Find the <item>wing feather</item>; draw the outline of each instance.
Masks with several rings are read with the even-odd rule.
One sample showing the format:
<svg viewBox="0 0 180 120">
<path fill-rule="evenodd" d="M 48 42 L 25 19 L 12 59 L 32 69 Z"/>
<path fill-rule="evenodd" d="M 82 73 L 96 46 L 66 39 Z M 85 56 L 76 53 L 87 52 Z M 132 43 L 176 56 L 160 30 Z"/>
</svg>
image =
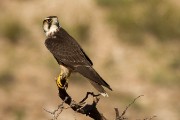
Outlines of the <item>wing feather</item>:
<svg viewBox="0 0 180 120">
<path fill-rule="evenodd" d="M 65 30 L 61 28 L 53 37 L 50 37 L 46 39 L 45 44 L 48 49 L 54 56 L 59 64 L 63 64 L 72 68 L 70 69 L 74 69 L 73 66 L 80 65 L 85 65 L 92 66 L 93 64 L 92 62 L 79 45 Z"/>
</svg>

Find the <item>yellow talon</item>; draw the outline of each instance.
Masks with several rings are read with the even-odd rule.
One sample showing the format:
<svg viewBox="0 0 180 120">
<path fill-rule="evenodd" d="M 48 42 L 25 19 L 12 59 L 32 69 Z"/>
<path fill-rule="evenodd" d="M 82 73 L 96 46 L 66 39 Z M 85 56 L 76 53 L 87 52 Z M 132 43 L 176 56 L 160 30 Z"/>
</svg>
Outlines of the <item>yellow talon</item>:
<svg viewBox="0 0 180 120">
<path fill-rule="evenodd" d="M 60 75 L 59 75 L 56 81 L 57 86 L 62 89 L 67 89 L 68 85 L 68 79 L 66 78 L 64 78 Z"/>
<path fill-rule="evenodd" d="M 60 76 L 62 75 L 59 75 L 56 81 L 57 86 L 60 88 L 64 88 L 64 87 L 61 82 L 62 77 Z"/>
<path fill-rule="evenodd" d="M 56 78 L 56 83 L 59 88 L 63 89 L 67 89 L 68 85 L 68 81 L 69 73 L 67 75 L 66 72 L 64 72 L 63 68 L 60 72 L 60 73 L 57 79 Z"/>
</svg>

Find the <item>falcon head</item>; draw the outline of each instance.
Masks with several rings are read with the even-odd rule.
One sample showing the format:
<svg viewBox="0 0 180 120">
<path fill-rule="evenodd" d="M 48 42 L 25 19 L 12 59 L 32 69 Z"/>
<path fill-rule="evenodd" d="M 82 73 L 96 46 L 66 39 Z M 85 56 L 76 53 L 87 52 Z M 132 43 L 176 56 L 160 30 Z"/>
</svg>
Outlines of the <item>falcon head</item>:
<svg viewBox="0 0 180 120">
<path fill-rule="evenodd" d="M 50 16 L 46 18 L 45 18 L 43 22 L 43 28 L 45 33 L 47 37 L 51 35 L 58 30 L 59 26 L 60 28 L 59 22 L 57 16 Z"/>
</svg>

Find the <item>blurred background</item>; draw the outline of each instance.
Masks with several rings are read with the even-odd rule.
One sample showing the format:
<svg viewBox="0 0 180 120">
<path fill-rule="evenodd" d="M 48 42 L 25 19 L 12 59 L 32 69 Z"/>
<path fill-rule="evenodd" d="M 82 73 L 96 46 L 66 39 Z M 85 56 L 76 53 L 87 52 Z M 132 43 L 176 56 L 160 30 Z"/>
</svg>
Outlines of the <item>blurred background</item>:
<svg viewBox="0 0 180 120">
<path fill-rule="evenodd" d="M 51 111 L 57 108 L 58 104 L 62 102 L 58 96 L 58 91 L 54 79 L 59 73 L 59 69 L 58 65 L 53 57 L 44 45 L 45 35 L 42 28 L 42 22 L 45 17 L 52 15 L 58 16 L 60 21 L 61 26 L 65 29 L 77 40 L 94 63 L 94 67 L 99 73 L 111 86 L 113 91 L 107 91 L 110 97 L 108 98 L 101 98 L 97 108 L 110 120 L 114 119 L 115 115 L 114 108 L 117 107 L 121 111 L 136 97 L 140 95 L 144 95 L 133 104 L 126 114 L 129 119 L 141 119 L 155 115 L 158 117 L 154 120 L 180 120 L 180 57 L 180 1 L 178 0 L 93 0 L 32 0 L 1 0 L 0 9 L 0 101 L 0 120 L 43 120 L 53 118 L 42 109 L 45 108 Z M 71 96 L 77 101 L 81 100 L 85 95 L 87 91 L 96 91 L 87 80 L 78 74 L 73 74 L 70 79 L 68 91 Z M 76 115 L 77 120 L 90 119 L 86 117 L 75 113 L 70 109 L 65 111 L 59 116 L 59 120 L 74 120 Z"/>
</svg>

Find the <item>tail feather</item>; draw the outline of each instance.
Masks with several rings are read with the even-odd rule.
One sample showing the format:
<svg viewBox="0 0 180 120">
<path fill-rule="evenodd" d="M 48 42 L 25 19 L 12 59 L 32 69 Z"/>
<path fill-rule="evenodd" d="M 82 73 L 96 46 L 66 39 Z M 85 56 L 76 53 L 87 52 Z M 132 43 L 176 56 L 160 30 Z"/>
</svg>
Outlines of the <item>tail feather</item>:
<svg viewBox="0 0 180 120">
<path fill-rule="evenodd" d="M 99 91 L 102 96 L 107 97 L 108 97 L 108 95 L 102 86 L 97 83 L 96 83 L 92 81 L 89 82 L 93 85 L 94 89 L 95 88 Z"/>
<path fill-rule="evenodd" d="M 107 94 L 102 86 L 106 87 L 111 90 L 112 90 L 110 86 L 109 87 L 108 83 L 106 83 L 94 69 L 90 66 L 77 66 L 75 70 L 75 71 L 80 73 L 82 75 L 90 80 L 92 81 L 90 81 L 93 86 L 101 93 L 103 93 L 106 97 L 107 95 L 105 94 Z"/>
</svg>

